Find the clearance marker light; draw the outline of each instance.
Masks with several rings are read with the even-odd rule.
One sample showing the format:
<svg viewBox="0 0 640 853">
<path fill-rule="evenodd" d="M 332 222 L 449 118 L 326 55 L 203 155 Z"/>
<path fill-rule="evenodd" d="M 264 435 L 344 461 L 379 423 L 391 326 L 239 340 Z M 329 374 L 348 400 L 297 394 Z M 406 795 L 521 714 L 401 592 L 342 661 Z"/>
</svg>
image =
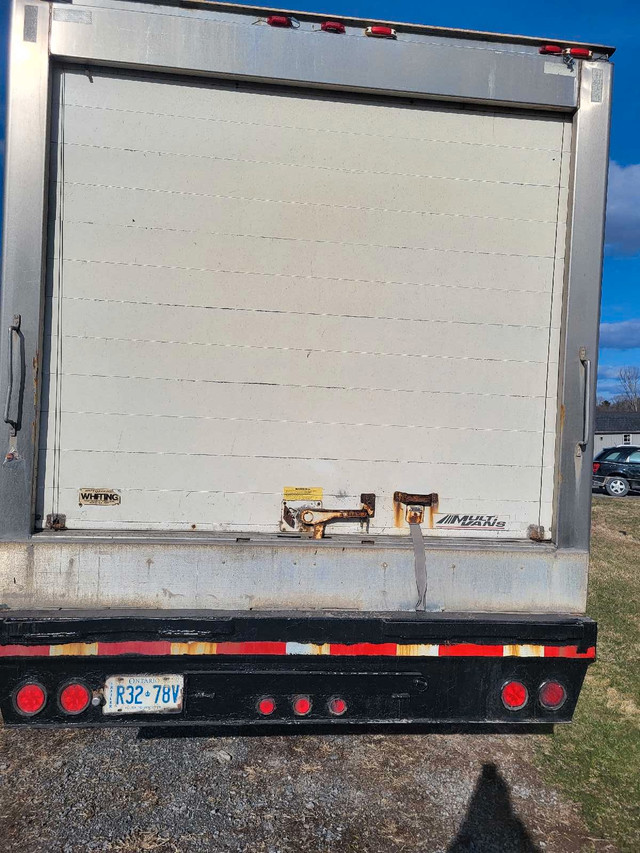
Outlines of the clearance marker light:
<svg viewBox="0 0 640 853">
<path fill-rule="evenodd" d="M 294 713 L 298 716 L 305 716 L 309 714 L 311 710 L 312 704 L 311 699 L 307 696 L 299 696 L 294 698 L 293 703 L 293 707 Z"/>
<path fill-rule="evenodd" d="M 274 27 L 289 28 L 293 27 L 292 19 L 288 16 L 276 15 L 272 15 L 267 18 L 267 24 Z"/>
<path fill-rule="evenodd" d="M 32 716 L 38 713 L 44 708 L 46 701 L 46 690 L 42 685 L 36 682 L 29 682 L 20 687 L 16 692 L 14 696 L 14 703 L 19 713 L 25 716 Z"/>
<path fill-rule="evenodd" d="M 567 696 L 564 686 L 558 682 L 554 681 L 547 681 L 540 686 L 538 696 L 541 705 L 547 710 L 558 710 L 565 703 Z"/>
<path fill-rule="evenodd" d="M 593 58 L 593 52 L 590 50 L 585 48 L 573 47 L 574 48 L 569 48 L 564 51 L 565 55 L 567 55 L 574 58 L 578 58 L 590 60 Z"/>
<path fill-rule="evenodd" d="M 334 33 L 339 34 L 345 33 L 345 26 L 341 22 L 333 21 L 326 21 L 321 24 L 321 30 L 326 32 L 330 32 Z"/>
<path fill-rule="evenodd" d="M 503 687 L 501 693 L 503 703 L 506 708 L 511 711 L 521 710 L 527 703 L 528 699 L 528 691 L 524 684 L 518 681 L 509 681 Z"/>
<path fill-rule="evenodd" d="M 67 685 L 62 689 L 59 695 L 59 702 L 60 706 L 65 713 L 74 715 L 82 713 L 89 706 L 91 699 L 91 695 L 87 687 L 81 683 L 74 682 Z"/>
<path fill-rule="evenodd" d="M 539 53 L 541 54 L 560 55 L 564 52 L 563 48 L 557 45 L 544 45 L 539 48 Z"/>
<path fill-rule="evenodd" d="M 365 28 L 365 35 L 369 37 L 392 39 L 396 39 L 397 35 L 395 29 L 385 26 L 373 26 Z"/>
</svg>

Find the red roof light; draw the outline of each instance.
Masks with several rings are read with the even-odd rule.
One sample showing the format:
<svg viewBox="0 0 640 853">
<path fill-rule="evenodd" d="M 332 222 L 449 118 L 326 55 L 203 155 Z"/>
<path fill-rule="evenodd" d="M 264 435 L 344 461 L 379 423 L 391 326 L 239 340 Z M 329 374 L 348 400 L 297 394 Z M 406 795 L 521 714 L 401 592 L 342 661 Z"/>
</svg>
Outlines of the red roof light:
<svg viewBox="0 0 640 853">
<path fill-rule="evenodd" d="M 592 51 L 586 48 L 577 47 L 573 47 L 566 50 L 565 53 L 572 57 L 584 59 L 589 60 L 593 58 L 593 54 Z"/>
<path fill-rule="evenodd" d="M 326 21 L 321 24 L 321 30 L 326 32 L 330 32 L 340 34 L 345 33 L 345 26 L 341 22 L 333 21 Z"/>
<path fill-rule="evenodd" d="M 279 15 L 272 15 L 267 18 L 267 23 L 269 26 L 285 28 L 291 28 L 293 25 L 292 20 L 289 16 Z"/>
<path fill-rule="evenodd" d="M 539 48 L 539 53 L 542 54 L 561 55 L 563 52 L 563 47 L 556 45 L 544 45 Z"/>
<path fill-rule="evenodd" d="M 365 35 L 371 37 L 394 39 L 396 38 L 396 30 L 387 26 L 372 26 L 365 29 Z"/>
</svg>

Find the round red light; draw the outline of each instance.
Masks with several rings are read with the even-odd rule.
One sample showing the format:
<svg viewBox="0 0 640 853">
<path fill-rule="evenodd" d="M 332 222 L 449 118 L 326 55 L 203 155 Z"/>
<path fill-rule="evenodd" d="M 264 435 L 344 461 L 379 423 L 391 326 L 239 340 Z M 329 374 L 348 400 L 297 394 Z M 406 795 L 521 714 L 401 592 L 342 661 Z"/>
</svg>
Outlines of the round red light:
<svg viewBox="0 0 640 853">
<path fill-rule="evenodd" d="M 68 714 L 79 714 L 86 710 L 90 703 L 91 699 L 91 694 L 87 687 L 83 684 L 75 682 L 65 686 L 61 691 L 59 695 L 59 704 L 63 711 Z"/>
<path fill-rule="evenodd" d="M 339 697 L 335 697 L 330 699 L 328 705 L 329 710 L 332 715 L 339 716 L 343 715 L 347 709 L 347 703 L 343 698 Z"/>
<path fill-rule="evenodd" d="M 275 700 L 271 697 L 264 697 L 258 701 L 258 710 L 260 714 L 264 716 L 268 716 L 274 713 L 276 706 Z"/>
<path fill-rule="evenodd" d="M 503 704 L 508 710 L 515 711 L 522 709 L 526 704 L 528 700 L 528 691 L 524 684 L 518 681 L 509 681 L 503 687 L 501 692 Z"/>
<path fill-rule="evenodd" d="M 565 703 L 567 696 L 566 691 L 563 685 L 555 681 L 547 681 L 541 685 L 538 696 L 541 705 L 548 710 L 558 710 Z"/>
<path fill-rule="evenodd" d="M 43 686 L 35 682 L 26 683 L 16 691 L 14 698 L 15 705 L 17 709 L 22 715 L 29 716 L 35 715 L 43 709 L 46 702 L 46 692 Z"/>
<path fill-rule="evenodd" d="M 299 696 L 294 699 L 293 704 L 293 709 L 295 714 L 299 716 L 303 716 L 308 715 L 310 711 L 312 706 L 312 702 L 308 696 Z"/>
</svg>

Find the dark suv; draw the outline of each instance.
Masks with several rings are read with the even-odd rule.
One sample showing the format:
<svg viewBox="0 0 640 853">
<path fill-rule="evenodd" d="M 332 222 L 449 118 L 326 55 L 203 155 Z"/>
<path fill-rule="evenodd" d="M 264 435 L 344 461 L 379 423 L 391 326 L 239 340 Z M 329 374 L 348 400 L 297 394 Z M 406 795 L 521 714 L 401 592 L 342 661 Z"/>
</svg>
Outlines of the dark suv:
<svg viewBox="0 0 640 853">
<path fill-rule="evenodd" d="M 593 488 L 604 488 L 609 495 L 616 497 L 624 496 L 631 490 L 640 490 L 640 447 L 626 445 L 617 447 L 605 449 L 597 455 L 593 464 Z"/>
</svg>

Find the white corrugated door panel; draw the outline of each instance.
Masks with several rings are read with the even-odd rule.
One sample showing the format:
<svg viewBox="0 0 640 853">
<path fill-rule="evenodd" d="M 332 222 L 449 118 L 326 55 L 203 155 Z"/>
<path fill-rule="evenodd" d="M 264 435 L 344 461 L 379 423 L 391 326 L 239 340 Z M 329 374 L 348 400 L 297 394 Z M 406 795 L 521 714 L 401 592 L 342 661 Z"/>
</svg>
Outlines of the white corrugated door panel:
<svg viewBox="0 0 640 853">
<path fill-rule="evenodd" d="M 65 513 L 69 529 L 184 529 L 278 533 L 285 487 L 321 488 L 326 508 L 358 508 L 361 493 L 375 493 L 378 504 L 368 532 L 406 534 L 394 513 L 393 492 L 439 493 L 440 503 L 423 528 L 431 535 L 525 537 L 531 523 L 552 530 L 554 443 L 570 125 L 560 117 L 496 112 L 233 85 L 72 71 L 60 73 L 60 101 L 52 141 L 52 207 L 38 513 Z M 86 505 L 78 497 L 83 490 L 115 494 L 109 505 Z M 329 528 L 332 536 L 361 529 L 347 524 Z"/>
</svg>

